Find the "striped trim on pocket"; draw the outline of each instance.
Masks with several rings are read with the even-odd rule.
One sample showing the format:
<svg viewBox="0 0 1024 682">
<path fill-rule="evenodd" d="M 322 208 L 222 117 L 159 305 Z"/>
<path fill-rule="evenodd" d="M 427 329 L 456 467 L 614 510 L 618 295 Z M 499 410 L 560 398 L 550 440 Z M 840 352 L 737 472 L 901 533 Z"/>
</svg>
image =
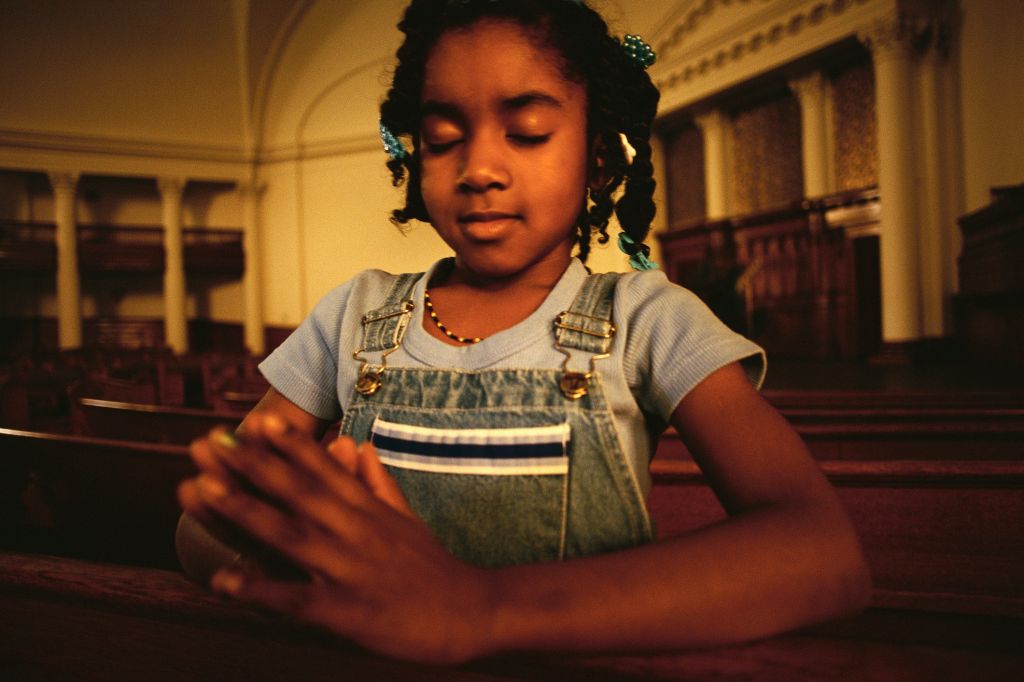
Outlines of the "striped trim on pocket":
<svg viewBox="0 0 1024 682">
<path fill-rule="evenodd" d="M 371 428 L 371 441 L 377 449 L 381 462 L 394 467 L 437 473 L 499 475 L 563 475 L 568 473 L 568 447 L 570 428 L 568 423 L 537 427 L 485 429 L 441 429 L 392 423 L 377 418 Z"/>
</svg>

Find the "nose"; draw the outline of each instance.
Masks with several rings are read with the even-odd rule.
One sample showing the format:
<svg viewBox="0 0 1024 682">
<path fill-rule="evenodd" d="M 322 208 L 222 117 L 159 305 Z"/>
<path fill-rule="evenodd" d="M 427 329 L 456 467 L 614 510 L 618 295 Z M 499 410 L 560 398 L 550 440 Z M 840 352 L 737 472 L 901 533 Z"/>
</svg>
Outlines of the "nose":
<svg viewBox="0 0 1024 682">
<path fill-rule="evenodd" d="M 464 146 L 464 161 L 462 171 L 458 179 L 458 189 L 467 192 L 484 192 L 491 189 L 505 189 L 510 185 L 511 179 L 502 142 L 504 138 L 496 135 L 491 135 L 481 132 L 470 137 Z"/>
</svg>

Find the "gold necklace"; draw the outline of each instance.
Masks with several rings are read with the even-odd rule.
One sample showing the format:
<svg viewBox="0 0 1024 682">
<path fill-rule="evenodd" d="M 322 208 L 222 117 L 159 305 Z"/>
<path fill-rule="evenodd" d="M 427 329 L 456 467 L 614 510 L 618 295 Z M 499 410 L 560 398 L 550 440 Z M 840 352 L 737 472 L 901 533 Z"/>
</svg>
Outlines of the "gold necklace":
<svg viewBox="0 0 1024 682">
<path fill-rule="evenodd" d="M 425 289 L 424 298 L 426 308 L 430 317 L 439 330 L 449 338 L 464 344 L 473 344 L 478 343 L 484 339 L 477 337 L 464 337 L 457 335 L 448 329 L 439 319 L 430 299 L 429 290 Z"/>
</svg>

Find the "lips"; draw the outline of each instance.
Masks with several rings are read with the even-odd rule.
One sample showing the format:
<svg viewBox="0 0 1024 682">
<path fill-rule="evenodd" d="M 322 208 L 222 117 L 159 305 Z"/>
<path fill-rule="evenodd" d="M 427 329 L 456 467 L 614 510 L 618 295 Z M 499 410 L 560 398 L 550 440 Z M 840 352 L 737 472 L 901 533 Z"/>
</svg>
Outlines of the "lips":
<svg viewBox="0 0 1024 682">
<path fill-rule="evenodd" d="M 522 217 L 518 214 L 495 210 L 483 210 L 479 211 L 472 211 L 459 215 L 458 222 L 464 234 L 473 241 L 486 242 L 501 240 L 512 230 L 515 223 Z"/>
<path fill-rule="evenodd" d="M 490 210 L 474 211 L 462 214 L 458 218 L 459 223 L 483 223 L 492 222 L 515 219 L 519 217 L 517 214 L 506 212 Z"/>
</svg>

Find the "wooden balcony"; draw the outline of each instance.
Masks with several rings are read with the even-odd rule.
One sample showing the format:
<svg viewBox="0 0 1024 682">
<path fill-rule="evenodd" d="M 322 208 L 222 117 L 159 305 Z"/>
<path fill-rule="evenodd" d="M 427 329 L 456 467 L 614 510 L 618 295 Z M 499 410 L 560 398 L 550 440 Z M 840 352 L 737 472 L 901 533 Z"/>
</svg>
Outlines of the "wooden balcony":
<svg viewBox="0 0 1024 682">
<path fill-rule="evenodd" d="M 685 223 L 659 236 L 668 277 L 697 293 L 729 326 L 759 341 L 773 356 L 824 360 L 864 357 L 877 351 L 881 343 L 881 303 L 878 247 L 880 197 L 875 187 L 804 201 L 766 211 L 722 220 Z"/>
<path fill-rule="evenodd" d="M 145 226 L 78 225 L 78 267 L 83 274 L 115 273 L 120 274 L 163 273 L 164 267 L 163 227 Z M 224 277 L 240 277 L 245 269 L 241 229 L 185 228 L 183 232 L 185 268 L 188 275 L 212 275 Z M 55 225 L 47 223 L 0 221 L 0 272 L 55 272 L 57 264 L 55 240 Z"/>
</svg>

